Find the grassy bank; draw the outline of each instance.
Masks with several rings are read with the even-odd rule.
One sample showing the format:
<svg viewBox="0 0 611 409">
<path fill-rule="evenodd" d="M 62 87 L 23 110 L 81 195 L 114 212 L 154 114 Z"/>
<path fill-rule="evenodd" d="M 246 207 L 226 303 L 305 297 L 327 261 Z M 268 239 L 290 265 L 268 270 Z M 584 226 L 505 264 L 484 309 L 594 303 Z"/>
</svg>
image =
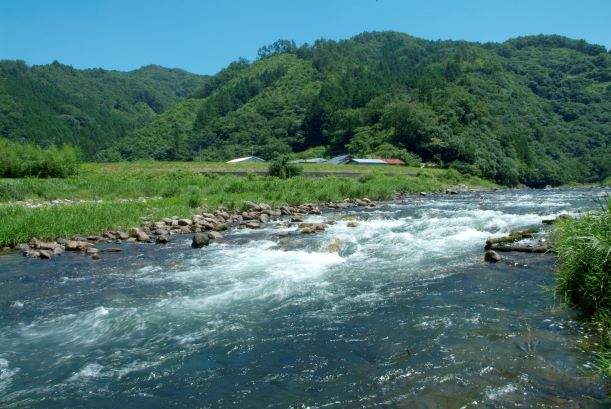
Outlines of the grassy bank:
<svg viewBox="0 0 611 409">
<path fill-rule="evenodd" d="M 62 179 L 0 179 L 0 245 L 12 245 L 26 241 L 35 236 L 42 239 L 97 233 L 103 230 L 126 228 L 141 224 L 141 218 L 158 218 L 170 216 L 187 216 L 202 209 L 214 210 L 220 206 L 238 210 L 244 207 L 244 201 L 266 202 L 273 206 L 288 204 L 317 203 L 367 197 L 374 200 L 391 199 L 395 193 L 435 192 L 444 190 L 450 185 L 460 183 L 468 186 L 493 187 L 492 183 L 476 178 L 463 176 L 455 171 L 437 170 L 421 172 L 418 177 L 401 174 L 389 176 L 374 168 L 358 168 L 362 173 L 359 177 L 349 178 L 330 176 L 322 178 L 297 177 L 285 180 L 251 174 L 247 176 L 200 174 L 199 164 L 187 163 L 146 163 L 86 164 L 81 166 L 78 175 Z M 68 205 L 43 206 L 39 208 L 27 207 L 15 201 L 28 201 L 32 203 L 44 203 L 56 199 L 83 200 L 87 202 Z M 227 168 L 227 164 L 206 164 L 208 168 Z M 237 166 L 231 169 L 249 168 L 246 166 Z"/>
<path fill-rule="evenodd" d="M 561 220 L 557 225 L 554 232 L 554 246 L 558 256 L 556 272 L 558 293 L 572 306 L 588 314 L 601 336 L 598 370 L 607 376 L 611 376 L 611 242 L 611 198 L 598 211 L 592 212 L 579 218 Z"/>
</svg>

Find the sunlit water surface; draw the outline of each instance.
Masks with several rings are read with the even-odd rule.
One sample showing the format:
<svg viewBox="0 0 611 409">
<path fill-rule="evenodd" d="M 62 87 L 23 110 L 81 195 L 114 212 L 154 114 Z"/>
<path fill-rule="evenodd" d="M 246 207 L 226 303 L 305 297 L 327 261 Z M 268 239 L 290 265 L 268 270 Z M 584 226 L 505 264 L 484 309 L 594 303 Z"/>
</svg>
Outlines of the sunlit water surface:
<svg viewBox="0 0 611 409">
<path fill-rule="evenodd" d="M 259 232 L 241 231 L 228 235 L 224 243 L 191 250 L 189 236 L 176 236 L 171 245 L 124 245 L 122 253 L 105 254 L 102 262 L 67 253 L 51 261 L 30 260 L 14 253 L 0 257 L 0 407 L 27 408 L 304 407 L 608 407 L 604 382 L 586 372 L 592 356 L 581 348 L 585 335 L 574 312 L 563 309 L 551 296 L 553 258 L 548 255 L 503 254 L 503 261 L 494 265 L 483 263 L 483 244 L 487 238 L 541 223 L 541 219 L 594 207 L 599 190 L 554 190 L 550 191 L 518 191 L 410 198 L 366 209 L 328 213 L 310 220 L 336 219 L 338 223 L 319 234 L 276 238 L 276 231 L 290 228 L 271 225 Z M 354 229 L 346 225 L 351 218 L 359 223 Z"/>
</svg>

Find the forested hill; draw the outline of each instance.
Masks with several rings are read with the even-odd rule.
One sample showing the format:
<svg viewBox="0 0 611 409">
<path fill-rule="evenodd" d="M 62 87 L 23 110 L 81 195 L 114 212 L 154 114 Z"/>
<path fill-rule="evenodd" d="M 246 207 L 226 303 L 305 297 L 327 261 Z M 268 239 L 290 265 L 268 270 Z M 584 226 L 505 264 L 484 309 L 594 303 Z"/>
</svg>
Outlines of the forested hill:
<svg viewBox="0 0 611 409">
<path fill-rule="evenodd" d="M 98 150 L 111 146 L 131 131 L 147 124 L 160 113 L 174 106 L 179 99 L 191 93 L 205 82 L 207 77 L 192 74 L 176 69 L 168 69 L 157 66 L 147 66 L 131 72 L 120 72 L 97 69 L 80 70 L 55 62 L 51 64 L 28 67 L 23 61 L 0 61 L 0 136 L 16 141 L 34 142 L 43 146 L 70 143 L 81 148 L 86 158 L 92 159 Z"/>
<path fill-rule="evenodd" d="M 120 131 L 107 136 L 100 127 L 83 143 L 81 134 L 73 130 L 81 123 L 71 111 L 63 112 L 61 106 L 80 107 L 57 96 L 58 105 L 38 112 L 39 103 L 31 107 L 42 121 L 53 123 L 58 128 L 42 128 L 39 138 L 55 135 L 85 147 L 88 153 L 99 147 L 94 159 L 105 160 L 152 158 L 162 160 L 224 160 L 252 152 L 267 159 L 279 153 L 298 152 L 314 156 L 349 152 L 361 156 L 400 156 L 411 162 L 432 161 L 509 185 L 524 183 L 533 187 L 575 181 L 597 181 L 609 176 L 611 168 L 611 60 L 611 56 L 604 47 L 558 36 L 540 36 L 517 38 L 501 44 L 446 41 L 427 41 L 396 32 L 364 33 L 343 42 L 320 40 L 311 45 L 296 46 L 293 42 L 283 40 L 262 48 L 256 61 L 238 60 L 202 84 L 171 108 L 163 101 L 161 110 L 138 98 L 123 111 L 113 104 L 109 110 L 131 118 L 130 126 L 117 127 L 128 133 L 122 140 Z M 88 90 L 81 90 L 79 102 L 99 106 L 88 97 Z M 14 111 L 2 101 L 0 118 L 7 118 Z M 70 71 L 68 67 L 37 67 L 37 71 Z M 126 82 L 121 90 L 133 97 L 133 89 Z M 35 70 L 21 67 L 24 76 L 33 75 Z M 161 88 L 151 85 L 151 91 L 162 93 Z M 19 103 L 24 97 L 8 94 Z M 0 134 L 6 134 L 6 125 L 1 125 Z M 146 124 L 141 127 L 131 126 L 138 121 Z M 26 88 L 30 94 L 38 94 L 37 90 Z M 3 87 L 14 82 L 4 80 Z M 109 139 L 119 143 L 106 144 Z"/>
</svg>

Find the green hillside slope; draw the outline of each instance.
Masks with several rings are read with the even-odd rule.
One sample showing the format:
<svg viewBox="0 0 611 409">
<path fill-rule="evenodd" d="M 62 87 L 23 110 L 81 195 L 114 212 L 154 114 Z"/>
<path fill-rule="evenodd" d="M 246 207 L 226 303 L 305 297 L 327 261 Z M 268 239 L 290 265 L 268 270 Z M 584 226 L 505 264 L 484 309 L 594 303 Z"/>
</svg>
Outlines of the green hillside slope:
<svg viewBox="0 0 611 409">
<path fill-rule="evenodd" d="M 79 70 L 57 63 L 29 67 L 21 61 L 0 61 L 0 136 L 11 140 L 32 142 L 45 146 L 56 144 L 70 143 L 81 148 L 88 159 L 92 159 L 99 149 L 112 145 L 130 131 L 143 126 L 155 118 L 158 114 L 175 105 L 178 100 L 192 92 L 206 81 L 206 77 L 194 75 L 181 70 L 150 66 L 126 73 L 97 69 Z"/>
<path fill-rule="evenodd" d="M 293 42 L 283 40 L 261 49 L 257 61 L 238 60 L 193 90 L 181 89 L 189 96 L 171 108 L 163 90 L 152 84 L 148 92 L 121 96 L 129 105 L 111 105 L 114 134 L 110 138 L 101 127 L 89 127 L 85 142 L 75 129 L 100 120 L 90 114 L 84 119 L 70 107 L 100 106 L 84 93 L 44 88 L 61 104 L 51 107 L 35 98 L 26 107 L 47 130 L 36 137 L 44 141 L 52 133 L 96 153 L 96 160 L 142 159 L 173 160 L 223 160 L 252 153 L 268 159 L 279 153 L 299 152 L 316 147 L 330 155 L 344 153 L 373 157 L 399 156 L 414 161 L 431 161 L 508 185 L 526 184 L 531 186 L 604 180 L 611 172 L 611 56 L 604 47 L 558 36 L 521 37 L 501 44 L 448 41 L 427 41 L 396 32 L 364 33 L 342 42 L 320 40 L 297 48 Z M 0 105 L 0 136 L 10 132 L 16 110 L 8 102 Z M 20 88 L 22 93 L 40 94 L 33 86 Z M 65 97 L 80 98 L 80 106 Z M 24 126 L 14 126 L 17 137 Z M 69 70 L 61 66 L 44 70 Z M 40 79 L 34 86 L 48 83 Z"/>
</svg>

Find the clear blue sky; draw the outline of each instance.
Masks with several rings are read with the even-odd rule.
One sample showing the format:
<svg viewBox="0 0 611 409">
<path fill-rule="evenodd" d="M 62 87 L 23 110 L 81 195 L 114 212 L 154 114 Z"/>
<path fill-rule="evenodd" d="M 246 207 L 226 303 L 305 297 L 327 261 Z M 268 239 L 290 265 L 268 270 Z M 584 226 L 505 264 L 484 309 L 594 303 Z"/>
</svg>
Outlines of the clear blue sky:
<svg viewBox="0 0 611 409">
<path fill-rule="evenodd" d="M 462 0 L 300 0 L 215 0 L 0 0 L 0 59 L 21 59 L 30 64 L 46 64 L 55 60 L 80 68 L 100 67 L 108 69 L 131 70 L 147 64 L 182 68 L 195 73 L 212 74 L 239 57 L 254 58 L 259 47 L 281 38 L 292 39 L 299 43 L 312 42 L 319 38 L 345 39 L 364 31 L 396 30 L 427 39 L 447 39 L 500 42 L 512 37 L 535 34 L 559 34 L 611 47 L 611 0 Z"/>
</svg>

